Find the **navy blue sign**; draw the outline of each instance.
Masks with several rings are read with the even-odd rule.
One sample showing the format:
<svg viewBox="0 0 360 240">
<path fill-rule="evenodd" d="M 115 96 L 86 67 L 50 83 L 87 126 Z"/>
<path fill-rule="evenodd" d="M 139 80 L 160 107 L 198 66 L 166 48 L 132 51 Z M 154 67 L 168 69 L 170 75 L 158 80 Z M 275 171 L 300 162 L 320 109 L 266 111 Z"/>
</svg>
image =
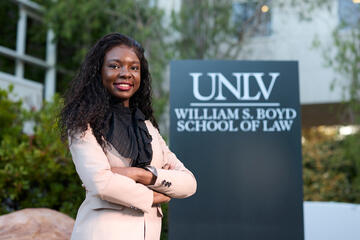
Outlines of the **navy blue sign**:
<svg viewBox="0 0 360 240">
<path fill-rule="evenodd" d="M 170 105 L 170 142 L 172 150 L 196 176 L 198 183 L 197 193 L 189 199 L 171 201 L 169 213 L 169 240 L 197 239 L 291 240 L 303 240 L 303 213 L 300 115 L 298 77 L 298 63 L 293 61 L 214 61 L 186 60 L 171 62 Z"/>
</svg>

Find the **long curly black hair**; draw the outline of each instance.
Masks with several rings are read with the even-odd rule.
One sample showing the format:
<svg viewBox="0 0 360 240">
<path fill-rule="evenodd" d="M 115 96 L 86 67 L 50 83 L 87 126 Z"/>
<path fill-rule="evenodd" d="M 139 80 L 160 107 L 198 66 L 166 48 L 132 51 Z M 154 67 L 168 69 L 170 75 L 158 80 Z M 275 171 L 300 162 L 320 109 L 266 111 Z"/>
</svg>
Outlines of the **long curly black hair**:
<svg viewBox="0 0 360 240">
<path fill-rule="evenodd" d="M 106 53 L 115 46 L 124 45 L 132 49 L 140 60 L 140 71 L 141 77 L 140 86 L 136 93 L 130 98 L 130 108 L 139 108 L 144 114 L 146 119 L 150 120 L 157 129 L 158 125 L 153 114 L 152 103 L 152 99 L 151 76 L 149 70 L 148 63 L 144 55 L 144 50 L 138 42 L 129 37 L 119 33 L 111 33 L 100 39 L 88 52 L 76 76 L 71 83 L 69 88 L 65 95 L 64 107 L 60 114 L 60 125 L 63 141 L 66 141 L 68 136 L 72 136 L 77 133 L 84 133 L 90 126 L 97 141 L 104 150 L 107 143 L 104 139 L 109 127 L 107 119 L 110 112 L 110 103 L 111 95 L 103 85 L 101 75 L 101 71 Z"/>
</svg>

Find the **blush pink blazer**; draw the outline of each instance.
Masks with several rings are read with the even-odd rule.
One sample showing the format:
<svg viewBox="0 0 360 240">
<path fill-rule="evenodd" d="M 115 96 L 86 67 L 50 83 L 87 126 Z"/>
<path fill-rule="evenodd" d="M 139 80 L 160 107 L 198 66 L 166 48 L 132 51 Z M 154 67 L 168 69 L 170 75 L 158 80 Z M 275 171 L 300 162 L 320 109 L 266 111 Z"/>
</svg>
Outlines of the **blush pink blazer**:
<svg viewBox="0 0 360 240">
<path fill-rule="evenodd" d="M 71 238 L 73 240 L 145 240 L 156 240 L 160 239 L 162 213 L 160 205 L 152 206 L 153 198 L 153 190 L 163 193 L 173 198 L 187 198 L 196 192 L 197 183 L 193 175 L 170 150 L 156 128 L 147 119 L 145 123 L 152 138 L 153 159 L 151 165 L 157 168 L 158 177 L 154 185 L 148 186 L 140 184 L 129 178 L 112 172 L 110 167 L 126 167 L 130 165 L 130 159 L 122 157 L 112 146 L 105 153 L 97 142 L 90 128 L 83 134 L 76 135 L 70 139 L 70 149 L 77 172 L 86 188 L 86 198 L 79 208 Z M 169 170 L 161 169 L 165 164 L 169 164 L 175 169 Z"/>
</svg>

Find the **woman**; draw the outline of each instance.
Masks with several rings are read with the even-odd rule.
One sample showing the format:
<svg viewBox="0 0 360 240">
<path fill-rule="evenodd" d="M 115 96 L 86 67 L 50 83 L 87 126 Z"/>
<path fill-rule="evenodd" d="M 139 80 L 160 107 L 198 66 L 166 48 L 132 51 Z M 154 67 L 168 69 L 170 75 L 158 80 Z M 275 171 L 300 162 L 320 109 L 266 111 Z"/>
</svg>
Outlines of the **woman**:
<svg viewBox="0 0 360 240">
<path fill-rule="evenodd" d="M 72 236 L 74 240 L 87 239 L 109 240 L 114 239 L 138 240 L 143 239 L 160 239 L 162 213 L 160 204 L 167 202 L 172 198 L 183 198 L 191 196 L 196 190 L 196 181 L 193 175 L 176 157 L 168 148 L 158 131 L 158 126 L 154 117 L 151 105 L 151 78 L 143 48 L 135 40 L 116 32 L 103 37 L 92 47 L 86 57 L 65 98 L 65 106 L 61 113 L 61 125 L 64 139 L 68 137 L 70 149 L 75 166 L 86 190 L 86 197 L 78 211 Z"/>
</svg>

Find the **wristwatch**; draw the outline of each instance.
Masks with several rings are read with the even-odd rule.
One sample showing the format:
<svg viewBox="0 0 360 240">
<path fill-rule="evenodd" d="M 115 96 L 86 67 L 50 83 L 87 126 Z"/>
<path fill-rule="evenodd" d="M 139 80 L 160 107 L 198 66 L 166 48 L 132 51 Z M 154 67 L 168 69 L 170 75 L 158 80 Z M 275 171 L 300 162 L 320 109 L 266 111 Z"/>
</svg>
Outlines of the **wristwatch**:
<svg viewBox="0 0 360 240">
<path fill-rule="evenodd" d="M 158 176 L 157 170 L 154 166 L 148 165 L 149 166 L 145 166 L 144 169 L 152 173 L 153 174 L 153 178 L 154 178 L 153 182 L 155 182 Z"/>
</svg>

